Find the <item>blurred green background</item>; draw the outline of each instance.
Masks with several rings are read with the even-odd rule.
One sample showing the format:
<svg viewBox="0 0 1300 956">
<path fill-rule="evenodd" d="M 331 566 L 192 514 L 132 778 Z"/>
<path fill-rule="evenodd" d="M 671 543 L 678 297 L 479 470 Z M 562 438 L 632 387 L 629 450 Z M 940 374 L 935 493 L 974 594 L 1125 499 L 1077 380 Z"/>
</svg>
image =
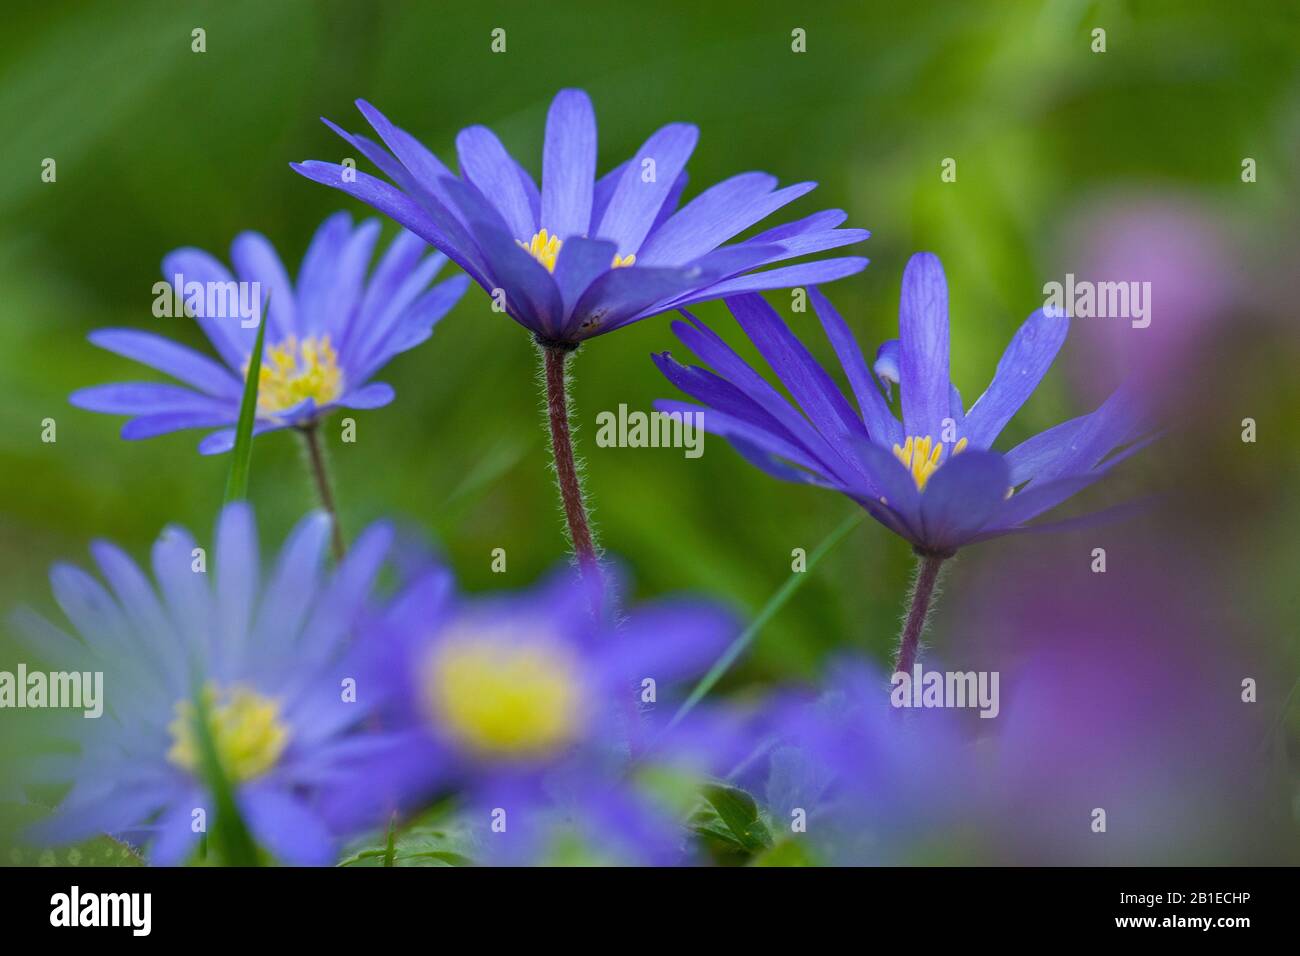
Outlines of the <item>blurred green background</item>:
<svg viewBox="0 0 1300 956">
<path fill-rule="evenodd" d="M 1014 328 L 1042 301 L 1042 283 L 1059 275 L 1074 219 L 1114 190 L 1170 195 L 1212 210 L 1234 255 L 1223 267 L 1253 293 L 1233 314 L 1284 313 L 1287 269 L 1295 264 L 1295 185 L 1300 142 L 1299 28 L 1293 5 L 1166 3 L 817 4 L 681 3 L 162 2 L 28 5 L 7 8 L 0 40 L 0 381 L 0 606 L 26 601 L 49 609 L 46 568 L 60 557 L 84 563 L 90 538 L 111 537 L 142 559 L 163 524 L 176 521 L 209 535 L 229 461 L 196 455 L 197 432 L 128 445 L 116 437 L 121 421 L 71 408 L 67 393 L 89 384 L 152 377 L 144 369 L 88 345 L 86 332 L 105 325 L 152 329 L 207 348 L 196 328 L 149 314 L 162 255 L 181 245 L 199 246 L 223 258 L 238 231 L 258 229 L 273 240 L 292 274 L 317 224 L 334 209 L 370 210 L 290 172 L 290 160 L 343 158 L 344 146 L 317 117 L 364 129 L 351 101 L 364 96 L 448 160 L 459 128 L 483 122 L 537 175 L 546 108 L 558 87 L 584 86 L 597 105 L 601 172 L 627 157 L 658 124 L 681 119 L 701 126 L 687 198 L 723 177 L 752 168 L 821 185 L 780 216 L 838 207 L 874 236 L 859 248 L 873 264 L 828 290 L 867 350 L 896 333 L 899 278 L 908 255 L 924 248 L 941 254 L 950 281 L 954 377 L 969 403 L 981 392 Z M 358 414 L 358 443 L 345 446 L 326 428 L 345 530 L 388 515 L 425 531 L 442 546 L 468 589 L 525 585 L 563 556 L 566 543 L 547 464 L 533 344 L 474 287 L 424 346 L 395 360 L 382 375 L 399 393 L 391 407 Z M 754 613 L 789 574 L 792 548 L 812 549 L 854 509 L 845 499 L 772 481 L 712 438 L 697 461 L 676 450 L 595 448 L 595 414 L 676 395 L 647 358 L 656 349 L 687 357 L 660 317 L 588 344 L 575 364 L 578 436 L 602 544 L 629 564 L 639 597 L 684 589 L 708 591 Z M 887 659 L 911 563 L 907 547 L 870 522 L 847 537 L 765 631 L 726 687 L 812 676 L 832 648 L 854 647 Z M 251 487 L 267 548 L 315 501 L 290 433 L 257 441 Z M 1011 442 L 1092 406 L 1058 367 L 1007 432 Z M 1279 414 L 1266 457 L 1300 439 L 1295 418 Z M 720 305 L 698 313 L 751 355 Z M 810 314 L 792 318 L 822 359 L 832 357 Z M 1240 182 L 1241 157 L 1258 161 L 1258 183 Z M 490 573 L 491 550 L 508 551 L 508 574 Z M 490 52 L 490 31 L 507 29 L 507 53 Z M 43 418 L 57 419 L 57 444 L 40 442 Z M 957 182 L 940 182 L 943 158 L 958 160 Z M 57 159 L 57 183 L 40 181 L 43 158 Z M 193 28 L 205 28 L 207 53 L 190 52 Z M 1091 52 L 1093 27 L 1107 30 L 1107 52 Z M 793 28 L 806 30 L 807 53 L 791 52 Z M 1292 502 L 1281 527 L 1297 527 Z"/>
</svg>

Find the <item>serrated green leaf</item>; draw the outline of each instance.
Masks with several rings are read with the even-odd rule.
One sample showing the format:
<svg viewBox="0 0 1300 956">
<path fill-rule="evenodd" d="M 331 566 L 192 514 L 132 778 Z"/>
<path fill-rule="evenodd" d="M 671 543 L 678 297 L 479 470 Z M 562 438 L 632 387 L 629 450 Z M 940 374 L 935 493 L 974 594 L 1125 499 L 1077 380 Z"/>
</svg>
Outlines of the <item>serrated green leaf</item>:
<svg viewBox="0 0 1300 956">
<path fill-rule="evenodd" d="M 21 831 L 46 816 L 49 810 L 36 804 L 5 802 L 0 804 L 0 819 L 6 823 L 0 835 L 0 846 L 6 849 L 0 857 L 0 865 L 21 866 L 120 867 L 142 867 L 144 863 L 140 856 L 127 844 L 105 835 L 90 838 L 74 845 L 45 848 L 25 845 L 20 838 Z"/>
<path fill-rule="evenodd" d="M 352 843 L 337 866 L 474 866 L 472 852 L 474 843 L 468 829 L 453 817 L 448 816 L 449 808 L 443 804 L 431 809 L 404 826 L 398 826 L 395 819 L 384 833 L 373 833 Z"/>
</svg>

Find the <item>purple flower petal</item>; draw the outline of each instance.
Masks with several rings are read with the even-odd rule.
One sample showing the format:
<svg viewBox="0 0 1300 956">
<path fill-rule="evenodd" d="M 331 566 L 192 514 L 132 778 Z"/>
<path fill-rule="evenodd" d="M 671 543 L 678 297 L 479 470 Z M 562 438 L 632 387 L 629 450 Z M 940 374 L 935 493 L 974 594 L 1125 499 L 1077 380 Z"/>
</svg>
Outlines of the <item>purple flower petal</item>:
<svg viewBox="0 0 1300 956">
<path fill-rule="evenodd" d="M 98 793 L 79 801 L 69 798 L 49 817 L 32 826 L 25 834 L 26 840 L 45 846 L 78 842 L 106 834 L 117 834 L 140 823 L 166 804 L 170 795 L 167 790 L 154 787 L 142 788 L 120 787 L 106 793 Z"/>
<path fill-rule="evenodd" d="M 363 380 L 395 355 L 415 347 L 430 336 L 435 325 L 460 301 L 470 281 L 467 276 L 460 274 L 432 288 L 413 303 L 369 351 L 350 361 L 355 361 L 358 380 Z"/>
<path fill-rule="evenodd" d="M 689 175 L 684 169 L 677 177 L 658 212 L 649 232 L 652 234 L 662 226 L 675 212 L 689 182 Z"/>
<path fill-rule="evenodd" d="M 705 403 L 710 408 L 706 420 L 716 412 L 765 432 L 773 439 L 763 447 L 769 451 L 774 451 L 802 466 L 818 472 L 828 471 L 827 466 L 778 420 L 774 418 L 743 389 L 706 369 L 688 367 L 676 362 L 669 353 L 652 354 L 652 359 L 663 374 L 677 387 L 687 394 Z M 805 422 L 804 433 L 809 433 Z"/>
<path fill-rule="evenodd" d="M 267 585 L 251 636 L 251 646 L 259 649 L 258 659 L 266 665 L 278 663 L 287 655 L 295 642 L 320 583 L 322 566 L 331 531 L 331 520 L 327 514 L 316 512 L 305 517 L 295 526 L 282 547 Z"/>
<path fill-rule="evenodd" d="M 681 308 L 701 302 L 753 292 L 825 284 L 861 271 L 868 265 L 868 259 L 859 257 L 843 257 L 793 265 L 745 275 L 725 280 L 682 297 L 664 305 L 664 309 Z"/>
<path fill-rule="evenodd" d="M 362 387 L 348 392 L 335 403 L 341 407 L 360 410 L 373 409 L 385 406 L 393 401 L 396 394 L 390 385 L 380 382 L 372 382 Z"/>
<path fill-rule="evenodd" d="M 326 587 L 303 633 L 310 639 L 297 646 L 298 658 L 305 664 L 327 661 L 338 648 L 339 642 L 349 635 L 353 624 L 368 597 L 375 579 L 390 549 L 393 538 L 393 529 L 385 523 L 376 523 L 369 526 L 351 546 Z"/>
<path fill-rule="evenodd" d="M 668 125 L 653 133 L 624 169 L 595 232 L 595 238 L 612 240 L 617 244 L 620 256 L 637 253 L 666 198 L 690 156 L 698 139 L 698 129 L 692 125 L 676 123 Z M 647 161 L 653 161 L 654 179 L 646 183 L 643 178 Z"/>
<path fill-rule="evenodd" d="M 290 163 L 291 168 L 308 179 L 336 188 L 372 206 L 441 251 L 485 288 L 491 288 L 491 283 L 485 278 L 481 258 L 477 246 L 453 215 L 444 208 L 438 215 L 430 205 L 422 205 L 393 186 L 363 172 L 347 169 L 336 164 L 310 161 L 303 163 Z M 444 231 L 444 226 L 454 232 Z"/>
<path fill-rule="evenodd" d="M 815 462 L 808 459 L 806 452 L 784 440 L 770 430 L 713 408 L 671 400 L 655 400 L 654 409 L 666 414 L 677 413 L 687 414 L 702 413 L 701 425 L 706 432 L 730 439 L 737 438 L 751 446 L 756 447 L 815 472 L 820 470 Z"/>
<path fill-rule="evenodd" d="M 619 632 L 597 652 L 597 665 L 619 691 L 628 687 L 628 681 L 635 681 L 637 686 L 646 678 L 653 678 L 658 686 L 663 686 L 699 675 L 713 662 L 740 630 L 735 616 L 712 603 L 677 599 L 665 599 L 638 605 L 619 628 Z"/>
<path fill-rule="evenodd" d="M 785 429 L 817 464 L 817 470 L 831 476 L 849 471 L 837 466 L 837 455 L 825 439 L 791 403 L 729 347 L 718 335 L 689 313 L 685 313 L 692 325 L 676 321 L 672 323 L 673 331 L 682 342 L 703 360 L 716 368 L 720 376 L 733 384 Z"/>
<path fill-rule="evenodd" d="M 181 412 L 229 414 L 229 402 L 179 386 L 153 383 L 114 383 L 77 390 L 68 398 L 72 405 L 85 409 L 110 414 L 144 415 Z"/>
<path fill-rule="evenodd" d="M 767 244 L 784 242 L 808 233 L 817 233 L 834 230 L 847 219 L 847 214 L 842 210 L 832 209 L 817 212 L 798 220 L 780 224 L 744 241 L 756 244 Z M 863 232 L 867 230 L 853 230 Z"/>
<path fill-rule="evenodd" d="M 343 267 L 345 252 L 352 236 L 351 216 L 344 211 L 329 216 L 318 228 L 309 245 L 298 274 L 299 335 L 314 335 L 332 331 L 334 324 L 332 318 L 336 305 L 336 295 L 341 292 L 340 284 L 347 281 Z M 351 302 L 344 302 L 343 307 L 350 307 Z"/>
<path fill-rule="evenodd" d="M 367 322 L 374 321 L 389 312 L 399 311 L 435 278 L 447 260 L 443 253 L 433 253 L 421 263 L 421 259 L 427 247 L 423 239 L 403 228 L 386 249 L 375 268 L 367 285 L 359 313 Z M 413 289 L 411 279 L 417 271 L 423 278 L 423 283 Z"/>
<path fill-rule="evenodd" d="M 814 184 L 804 183 L 773 193 L 777 179 L 766 173 L 751 172 L 738 175 L 710 187 L 673 215 L 648 238 L 638 256 L 638 263 L 644 265 L 680 265 L 702 256 L 772 212 L 813 188 Z"/>
<path fill-rule="evenodd" d="M 586 236 L 590 229 L 597 149 L 596 121 L 590 99 L 583 90 L 567 89 L 559 92 L 552 102 L 548 114 L 543 159 L 543 176 L 540 225 L 567 243 L 572 237 Z M 527 241 L 532 235 L 518 237 Z"/>
<path fill-rule="evenodd" d="M 603 218 L 611 199 L 631 161 L 626 160 L 615 167 L 599 178 L 594 185 L 591 222 L 598 224 Z"/>
<path fill-rule="evenodd" d="M 1050 316 L 1039 309 L 1024 322 L 1011 341 L 999 362 L 992 382 L 966 415 L 964 434 L 973 446 L 980 448 L 990 447 L 1006 425 L 1033 392 L 1050 367 L 1066 338 L 1070 321 L 1064 315 Z"/>
<path fill-rule="evenodd" d="M 1089 471 L 1114 448 L 1139 434 L 1147 419 L 1147 412 L 1132 382 L 1126 382 L 1114 391 L 1098 409 L 1083 418 L 1073 432 L 1061 437 L 1066 439 L 1057 442 L 1055 455 L 1039 471 L 1035 480 L 1039 482 Z"/>
<path fill-rule="evenodd" d="M 606 333 L 631 322 L 664 311 L 657 304 L 691 289 L 752 266 L 766 254 L 766 247 L 751 249 L 729 248 L 715 251 L 688 265 L 679 267 L 640 267 L 612 269 L 594 281 L 578 302 L 568 320 L 566 335 L 574 339 L 582 339 Z"/>
<path fill-rule="evenodd" d="M 202 834 L 193 831 L 193 809 L 207 806 L 210 802 L 203 790 L 195 788 L 186 791 L 166 809 L 151 829 L 155 835 L 149 854 L 149 861 L 153 866 L 174 867 L 183 865 L 194 852 Z"/>
<path fill-rule="evenodd" d="M 835 450 L 841 460 L 855 466 L 857 460 L 853 450 L 856 443 L 867 438 L 867 431 L 861 419 L 857 417 L 835 383 L 769 305 L 758 295 L 729 298 L 727 304 L 734 316 L 816 428 Z"/>
<path fill-rule="evenodd" d="M 561 292 L 563 315 L 571 315 L 579 299 L 597 278 L 609 271 L 618 247 L 611 241 L 590 239 L 578 235 L 564 241 L 557 258 L 554 279 Z"/>
<path fill-rule="evenodd" d="M 986 541 L 999 537 L 1011 535 L 1064 532 L 1089 528 L 1139 515 L 1151 505 L 1151 499 L 1147 498 L 1123 503 L 1069 518 L 1042 522 L 1030 525 L 1003 526 L 997 518 L 979 534 L 974 537 L 971 543 Z"/>
<path fill-rule="evenodd" d="M 921 495 L 910 472 L 893 453 L 873 442 L 864 440 L 855 444 L 856 451 L 869 480 L 872 499 L 888 507 L 905 528 L 905 537 L 914 543 L 920 543 L 923 527 L 921 521 Z"/>
<path fill-rule="evenodd" d="M 171 284 L 182 302 L 186 302 L 185 285 L 196 281 L 208 288 L 231 288 L 236 281 L 226 267 L 208 253 L 191 246 L 172 251 L 162 261 L 162 273 L 166 281 Z M 195 320 L 221 356 L 232 369 L 239 369 L 250 354 L 256 328 L 244 328 L 239 316 L 206 316 L 206 293 L 194 303 Z"/>
<path fill-rule="evenodd" d="M 12 625 L 12 632 L 22 646 L 39 661 L 51 663 L 67 669 L 75 669 L 83 664 L 87 655 L 86 645 L 71 636 L 41 615 L 26 607 L 19 607 L 10 614 L 8 623 Z"/>
<path fill-rule="evenodd" d="M 251 786 L 242 790 L 237 798 L 252 835 L 279 860 L 293 866 L 328 866 L 334 862 L 335 848 L 334 841 L 324 823 L 299 800 L 269 786 Z"/>
<path fill-rule="evenodd" d="M 56 602 L 76 631 L 91 642 L 98 654 L 105 656 L 120 654 L 126 650 L 123 643 L 129 630 L 125 617 L 112 597 L 95 578 L 73 565 L 58 562 L 50 570 L 50 587 Z"/>
<path fill-rule="evenodd" d="M 197 428 L 210 428 L 236 422 L 239 409 L 233 404 L 224 411 L 187 411 L 150 414 L 135 418 L 124 424 L 120 431 L 120 437 L 126 440 L 144 440 L 179 431 Z"/>
<path fill-rule="evenodd" d="M 228 368 L 189 348 L 152 333 L 123 329 L 100 329 L 89 334 L 88 339 L 96 346 L 150 366 L 209 395 L 225 398 L 238 398 L 243 384 Z"/>
<path fill-rule="evenodd" d="M 247 502 L 235 502 L 225 507 L 219 515 L 214 535 L 215 545 L 214 566 L 216 599 L 213 605 L 217 615 L 214 648 L 217 652 L 216 666 L 220 667 L 240 660 L 245 650 L 245 642 L 259 588 L 260 575 L 257 533 L 252 511 Z"/>
<path fill-rule="evenodd" d="M 834 229 L 815 232 L 806 232 L 775 243 L 779 251 L 767 259 L 763 264 L 769 264 L 865 241 L 871 234 L 865 229 Z M 738 244 L 744 246 L 758 243 L 754 238 Z M 771 239 L 762 244 L 773 244 Z"/>
<path fill-rule="evenodd" d="M 1009 470 L 1001 455 L 978 449 L 969 449 L 946 460 L 930 478 L 921 497 L 921 514 L 925 544 L 939 552 L 954 551 L 983 528 L 1001 507 L 1009 487 Z"/>
<path fill-rule="evenodd" d="M 107 541 L 94 541 L 90 550 L 104 578 L 112 589 L 130 624 L 130 636 L 139 644 L 138 655 L 156 663 L 169 678 L 174 692 L 182 693 L 187 690 L 183 684 L 186 662 L 182 660 L 170 636 L 170 629 L 163 610 L 152 585 L 137 564 L 119 547 Z"/>
<path fill-rule="evenodd" d="M 887 446 L 903 443 L 902 427 L 894 416 L 867 368 L 864 356 L 843 318 L 816 286 L 808 289 L 810 299 L 828 337 L 845 372 L 857 403 L 868 434 L 875 442 Z"/>
<path fill-rule="evenodd" d="M 447 212 L 454 212 L 454 207 L 443 187 L 446 180 L 456 178 L 454 173 L 433 153 L 414 137 L 388 120 L 379 110 L 363 99 L 358 99 L 355 104 L 375 131 L 408 173 L 410 178 L 432 199 L 441 205 Z M 453 240 L 458 238 L 455 232 L 448 231 Z M 440 222 L 440 228 L 445 228 L 448 224 Z M 385 166 L 376 163 L 383 171 Z"/>
<path fill-rule="evenodd" d="M 937 438 L 941 434 L 943 419 L 949 416 L 949 345 L 947 288 L 943 269 L 938 257 L 930 253 L 918 253 L 909 260 L 904 273 L 900 306 L 900 384 L 905 435 Z"/>
<path fill-rule="evenodd" d="M 517 165 L 495 135 L 484 126 L 471 126 L 459 132 L 456 142 L 461 168 L 465 177 L 493 205 L 505 222 L 513 238 L 527 243 L 539 229 L 527 194 L 517 172 Z"/>
<path fill-rule="evenodd" d="M 241 281 L 259 283 L 261 288 L 259 305 L 269 297 L 269 320 L 268 337 L 274 335 L 273 342 L 299 333 L 295 292 L 287 273 L 274 247 L 261 233 L 246 231 L 237 236 L 231 245 L 231 260 Z"/>
<path fill-rule="evenodd" d="M 495 296 L 498 289 L 502 291 L 506 313 L 526 327 L 553 338 L 559 337 L 563 328 L 563 306 L 559 291 L 551 274 L 504 232 L 484 222 L 477 222 L 474 227 L 493 282 L 487 289 Z"/>
<path fill-rule="evenodd" d="M 166 527 L 152 548 L 152 566 L 174 634 L 181 638 L 187 655 L 197 652 L 199 664 L 207 661 L 210 648 L 210 636 L 214 616 L 212 612 L 212 597 L 207 574 L 193 570 L 196 542 L 186 529 L 174 525 Z"/>
<path fill-rule="evenodd" d="M 233 427 L 221 429 L 206 436 L 201 440 L 198 446 L 198 451 L 204 456 L 226 453 L 233 449 L 237 430 Z M 289 427 L 286 423 L 263 420 L 259 419 L 255 422 L 252 433 L 254 437 L 270 432 L 280 430 Z"/>
<path fill-rule="evenodd" d="M 371 366 L 377 353 L 382 350 L 396 327 L 405 320 L 420 298 L 428 294 L 429 284 L 447 261 L 443 254 L 435 252 L 417 265 L 413 262 L 403 275 L 400 284 L 388 283 L 388 295 L 370 302 L 372 292 L 368 289 L 360 314 L 350 326 L 350 333 L 340 345 L 339 350 L 348 364 L 348 374 L 365 376 L 360 370 Z M 467 285 L 468 276 L 461 276 L 435 287 L 447 291 L 458 290 L 462 295 Z M 378 278 L 371 281 L 372 290 Z"/>
</svg>

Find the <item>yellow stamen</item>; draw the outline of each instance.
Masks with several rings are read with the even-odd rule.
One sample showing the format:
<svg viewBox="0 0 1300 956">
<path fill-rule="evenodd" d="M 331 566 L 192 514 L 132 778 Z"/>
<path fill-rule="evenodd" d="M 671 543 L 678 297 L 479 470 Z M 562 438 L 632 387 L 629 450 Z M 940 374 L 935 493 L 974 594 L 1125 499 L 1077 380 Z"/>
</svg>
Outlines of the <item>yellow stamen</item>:
<svg viewBox="0 0 1300 956">
<path fill-rule="evenodd" d="M 293 407 L 311 397 L 319 407 L 336 400 L 342 392 L 343 383 L 337 355 L 328 334 L 320 337 L 310 336 L 300 342 L 292 335 L 265 350 L 259 374 L 258 411 L 266 415 L 274 415 Z M 243 370 L 247 376 L 247 362 Z"/>
<path fill-rule="evenodd" d="M 528 242 L 516 240 L 517 244 L 526 251 L 550 272 L 554 272 L 563 241 L 556 235 L 551 234 L 544 227 Z M 611 268 L 619 268 L 631 266 L 635 263 L 636 255 L 632 253 L 622 257 L 616 253 L 611 264 Z"/>
<path fill-rule="evenodd" d="M 562 245 L 562 240 L 557 236 L 551 234 L 544 228 L 533 236 L 530 242 L 526 243 L 521 240 L 516 240 L 517 244 L 531 255 L 550 272 L 554 272 L 558 255 Z"/>
<path fill-rule="evenodd" d="M 254 779 L 274 766 L 288 745 L 289 730 L 280 719 L 278 702 L 246 688 L 235 686 L 223 700 L 216 686 L 209 683 L 203 691 L 209 722 L 209 732 L 224 772 L 236 783 Z M 168 727 L 173 743 L 166 756 L 169 762 L 192 773 L 199 773 L 201 754 L 195 731 L 195 709 L 193 701 L 183 698 L 175 706 L 175 717 Z"/>
<path fill-rule="evenodd" d="M 893 448 L 894 455 L 910 470 L 918 489 L 923 490 L 930 478 L 943 462 L 945 445 L 941 442 L 934 442 L 930 436 L 915 436 L 907 438 L 903 446 L 895 444 Z M 968 445 L 968 439 L 964 437 L 955 443 L 949 456 L 955 455 L 963 451 Z"/>
<path fill-rule="evenodd" d="M 440 729 L 447 731 L 467 748 L 484 756 L 524 759 L 556 751 L 576 736 L 580 718 L 581 689 L 578 663 L 566 646 L 545 634 L 522 635 L 502 629 L 482 631 L 463 626 L 438 644 L 423 670 L 424 710 Z"/>
</svg>

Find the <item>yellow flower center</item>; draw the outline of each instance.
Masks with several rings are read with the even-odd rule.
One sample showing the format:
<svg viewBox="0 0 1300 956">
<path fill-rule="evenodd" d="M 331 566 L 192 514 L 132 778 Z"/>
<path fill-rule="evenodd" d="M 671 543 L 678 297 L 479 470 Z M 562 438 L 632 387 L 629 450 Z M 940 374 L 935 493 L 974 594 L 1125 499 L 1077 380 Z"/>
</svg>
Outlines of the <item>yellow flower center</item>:
<svg viewBox="0 0 1300 956">
<path fill-rule="evenodd" d="M 907 438 L 904 446 L 894 445 L 893 450 L 895 455 L 910 471 L 918 489 L 923 491 L 931 476 L 940 466 L 943 459 L 944 443 L 934 441 L 928 436 L 915 436 Z M 951 454 L 955 455 L 963 451 L 968 445 L 968 439 L 963 437 L 954 444 Z"/>
<path fill-rule="evenodd" d="M 423 670 L 424 707 L 427 715 L 469 749 L 488 757 L 530 758 L 554 751 L 573 739 L 579 726 L 581 694 L 578 663 L 565 646 L 543 634 L 522 636 L 508 630 L 482 631 L 461 628 L 440 642 Z"/>
<path fill-rule="evenodd" d="M 202 691 L 209 721 L 209 732 L 224 772 L 234 783 L 254 779 L 274 766 L 288 745 L 289 730 L 280 719 L 278 702 L 246 688 L 236 687 L 223 697 L 215 685 L 209 684 Z M 175 706 L 175 717 L 168 727 L 173 742 L 166 758 L 175 765 L 196 775 L 203 762 L 195 726 L 196 712 L 193 700 L 181 699 Z"/>
<path fill-rule="evenodd" d="M 550 234 L 544 227 L 527 242 L 516 240 L 517 244 L 532 256 L 550 272 L 554 272 L 558 256 L 563 242 L 558 236 Z M 632 266 L 636 258 L 635 253 L 624 256 L 615 254 L 610 268 L 618 268 Z"/>
<path fill-rule="evenodd" d="M 336 400 L 342 392 L 342 373 L 338 366 L 338 357 L 328 334 L 321 337 L 309 336 L 300 342 L 293 335 L 265 350 L 259 375 L 258 408 L 261 413 L 272 415 L 286 410 L 311 397 L 319 407 Z"/>
</svg>

